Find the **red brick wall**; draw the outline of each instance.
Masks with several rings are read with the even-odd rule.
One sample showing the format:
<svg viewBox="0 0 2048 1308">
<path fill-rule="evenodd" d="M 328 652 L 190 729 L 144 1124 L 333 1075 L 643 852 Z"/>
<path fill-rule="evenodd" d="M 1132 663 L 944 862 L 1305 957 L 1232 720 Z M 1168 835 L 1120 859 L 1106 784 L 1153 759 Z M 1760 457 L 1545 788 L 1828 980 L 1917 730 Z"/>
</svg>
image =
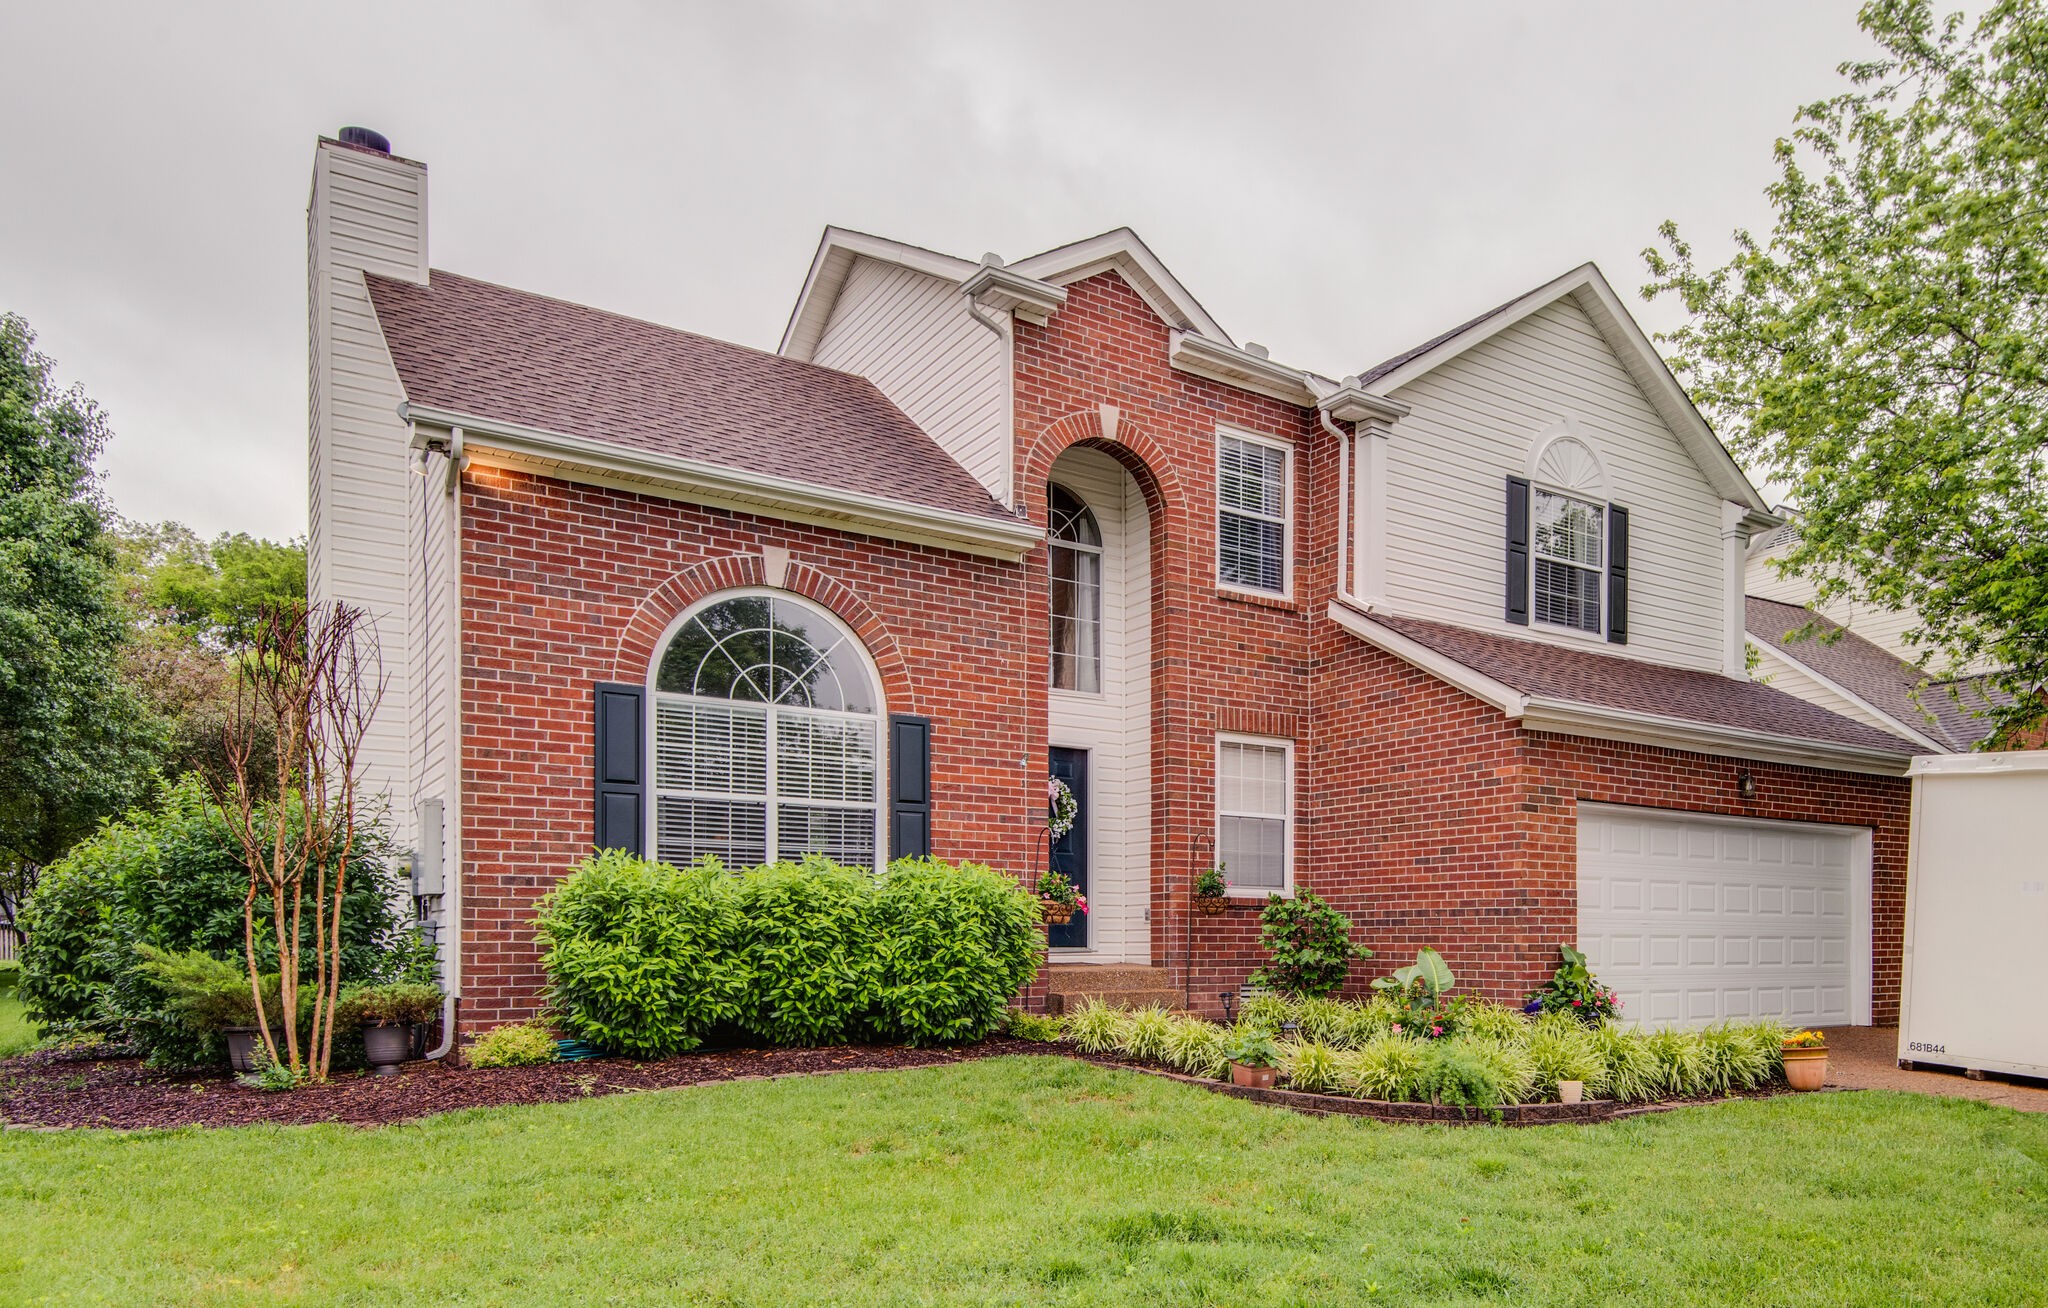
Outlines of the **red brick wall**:
<svg viewBox="0 0 2048 1308">
<path fill-rule="evenodd" d="M 1016 566 L 605 489 L 531 477 L 478 464 L 465 477 L 463 492 L 463 1025 L 475 1030 L 532 1015 L 541 983 L 531 925 L 534 903 L 589 850 L 592 839 L 592 683 L 644 680 L 658 635 L 691 601 L 718 589 L 760 583 L 759 556 L 764 544 L 790 550 L 788 586 L 838 613 L 862 638 L 881 667 L 890 711 L 923 714 L 934 720 L 934 852 L 1019 868 L 1026 866 L 1033 797 L 1042 813 L 1042 772 L 1026 767 L 1028 700 L 1039 705 L 1037 740 L 1043 742 L 1041 660 L 1025 656 L 1025 596 Z"/>
</svg>

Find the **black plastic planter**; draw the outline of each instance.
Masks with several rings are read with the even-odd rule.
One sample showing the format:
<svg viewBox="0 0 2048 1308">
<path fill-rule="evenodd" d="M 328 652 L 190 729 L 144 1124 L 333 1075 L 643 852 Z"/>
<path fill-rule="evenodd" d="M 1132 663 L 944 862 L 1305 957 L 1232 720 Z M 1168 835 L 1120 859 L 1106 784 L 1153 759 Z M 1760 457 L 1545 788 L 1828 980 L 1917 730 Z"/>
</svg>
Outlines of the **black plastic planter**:
<svg viewBox="0 0 2048 1308">
<path fill-rule="evenodd" d="M 414 1031 L 410 1025 L 373 1025 L 362 1028 L 367 1062 L 382 1076 L 396 1075 L 398 1066 L 408 1060 L 412 1054 Z"/>
</svg>

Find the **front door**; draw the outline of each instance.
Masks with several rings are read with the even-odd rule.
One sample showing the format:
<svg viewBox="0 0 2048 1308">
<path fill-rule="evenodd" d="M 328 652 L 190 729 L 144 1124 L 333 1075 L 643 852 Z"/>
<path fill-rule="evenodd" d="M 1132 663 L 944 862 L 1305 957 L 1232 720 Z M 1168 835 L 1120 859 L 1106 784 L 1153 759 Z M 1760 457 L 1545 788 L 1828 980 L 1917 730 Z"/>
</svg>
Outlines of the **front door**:
<svg viewBox="0 0 2048 1308">
<path fill-rule="evenodd" d="M 1051 870 L 1063 873 L 1084 895 L 1088 889 L 1088 827 L 1089 817 L 1088 750 L 1054 747 L 1049 750 L 1049 774 L 1066 784 L 1074 795 L 1077 807 L 1075 820 L 1068 832 L 1053 843 L 1049 860 Z M 1049 945 L 1053 948 L 1087 948 L 1089 943 L 1088 914 L 1077 913 L 1067 924 L 1049 926 Z"/>
</svg>

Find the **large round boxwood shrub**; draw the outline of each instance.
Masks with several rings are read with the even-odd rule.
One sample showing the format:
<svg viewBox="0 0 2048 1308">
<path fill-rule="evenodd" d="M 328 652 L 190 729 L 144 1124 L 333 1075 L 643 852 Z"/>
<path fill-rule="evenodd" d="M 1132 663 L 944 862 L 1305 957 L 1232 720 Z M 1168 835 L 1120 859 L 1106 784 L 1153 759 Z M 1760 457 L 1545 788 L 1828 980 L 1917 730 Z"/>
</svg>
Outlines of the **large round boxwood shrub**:
<svg viewBox="0 0 2048 1308">
<path fill-rule="evenodd" d="M 610 849 L 586 860 L 542 901 L 536 923 L 550 1000 L 567 1034 L 633 1057 L 658 1058 L 696 1048 L 713 1027 L 738 1020 L 748 995 L 749 971 L 744 954 L 736 880 L 712 860 L 682 870 Z"/>
<path fill-rule="evenodd" d="M 1011 877 L 979 863 L 919 859 L 897 861 L 879 880 L 872 914 L 881 957 L 875 1003 L 877 1030 L 915 1045 L 977 1040 L 996 1030 L 1012 997 L 1036 974 L 1043 938 L 1037 901 Z"/>
<path fill-rule="evenodd" d="M 862 870 L 841 867 L 820 857 L 797 864 L 783 863 L 751 869 L 738 880 L 737 890 L 744 927 L 741 946 L 749 979 L 739 1021 L 753 1035 L 771 1044 L 813 1045 L 836 1044 L 863 1034 L 876 989 L 878 954 L 869 910 L 874 900 L 873 878 Z"/>
</svg>

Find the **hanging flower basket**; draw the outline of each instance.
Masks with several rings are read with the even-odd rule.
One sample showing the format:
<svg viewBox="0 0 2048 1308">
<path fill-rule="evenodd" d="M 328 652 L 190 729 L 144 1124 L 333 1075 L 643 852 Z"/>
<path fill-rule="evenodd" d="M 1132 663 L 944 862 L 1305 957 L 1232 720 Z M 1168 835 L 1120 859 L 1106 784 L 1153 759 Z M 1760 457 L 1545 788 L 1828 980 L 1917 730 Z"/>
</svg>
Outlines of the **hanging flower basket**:
<svg viewBox="0 0 2048 1308">
<path fill-rule="evenodd" d="M 1063 925 L 1070 922 L 1076 912 L 1086 913 L 1088 909 L 1087 899 L 1068 878 L 1059 872 L 1048 871 L 1041 876 L 1036 888 L 1045 920 L 1050 925 Z"/>
<path fill-rule="evenodd" d="M 1065 925 L 1071 921 L 1076 911 L 1076 905 L 1051 898 L 1041 898 L 1040 902 L 1045 921 L 1050 925 Z"/>
<path fill-rule="evenodd" d="M 1218 916 L 1225 913 L 1229 904 L 1228 896 L 1221 895 L 1207 896 L 1198 894 L 1193 901 L 1197 913 L 1206 916 Z"/>
</svg>

